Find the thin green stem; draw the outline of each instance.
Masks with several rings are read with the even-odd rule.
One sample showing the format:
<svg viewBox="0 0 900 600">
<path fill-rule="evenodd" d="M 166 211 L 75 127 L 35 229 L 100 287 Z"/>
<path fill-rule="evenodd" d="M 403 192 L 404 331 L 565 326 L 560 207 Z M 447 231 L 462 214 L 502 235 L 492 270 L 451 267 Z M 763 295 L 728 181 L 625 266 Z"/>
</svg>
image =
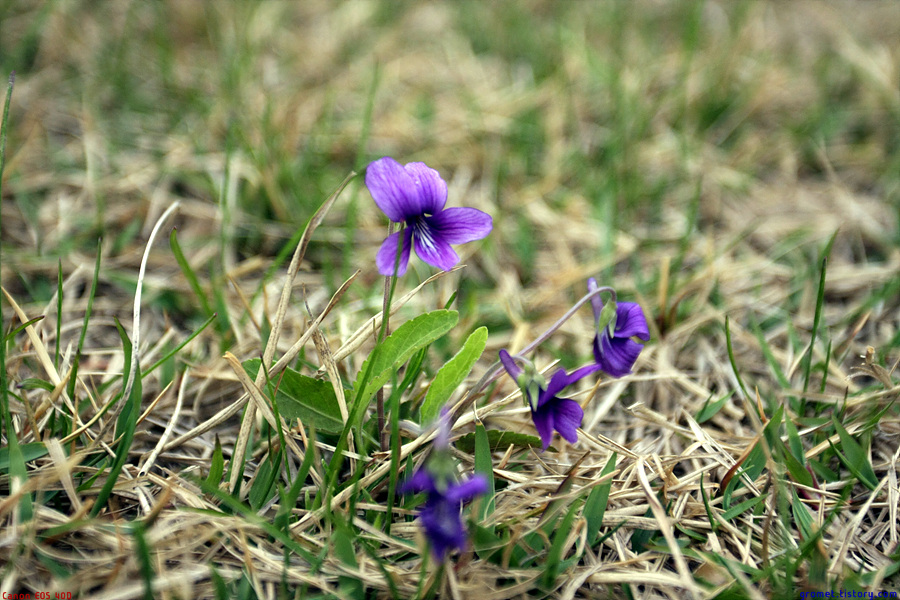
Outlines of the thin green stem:
<svg viewBox="0 0 900 600">
<path fill-rule="evenodd" d="M 521 350 L 518 355 L 523 356 L 533 351 L 554 333 L 570 318 L 576 313 L 578 309 L 594 297 L 604 293 L 610 294 L 611 300 L 616 302 L 616 294 L 614 288 L 603 286 L 590 291 L 577 301 L 566 313 L 530 344 Z M 501 364 L 498 360 L 488 368 L 480 380 L 470 390 L 458 406 L 451 419 L 451 423 L 455 422 L 474 401 L 477 395 L 488 385 L 499 377 Z"/>
</svg>

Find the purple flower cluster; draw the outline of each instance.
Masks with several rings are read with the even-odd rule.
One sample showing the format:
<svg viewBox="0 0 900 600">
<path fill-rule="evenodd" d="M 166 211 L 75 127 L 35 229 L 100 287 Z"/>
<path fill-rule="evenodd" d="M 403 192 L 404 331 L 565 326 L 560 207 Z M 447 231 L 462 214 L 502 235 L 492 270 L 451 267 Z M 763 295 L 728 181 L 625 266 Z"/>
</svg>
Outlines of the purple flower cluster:
<svg viewBox="0 0 900 600">
<path fill-rule="evenodd" d="M 466 542 L 466 530 L 462 521 L 460 512 L 462 503 L 488 491 L 488 483 L 483 475 L 475 475 L 462 482 L 451 482 L 435 476 L 426 467 L 419 470 L 399 488 L 400 493 L 412 493 L 423 492 L 427 494 L 425 502 L 418 513 L 436 560 L 441 561 L 452 549 L 464 549 Z"/>
<path fill-rule="evenodd" d="M 485 238 L 492 231 L 493 221 L 488 214 L 473 208 L 446 208 L 447 184 L 435 170 L 420 162 L 402 165 L 390 157 L 383 157 L 371 163 L 366 170 L 365 182 L 376 204 L 392 222 L 401 224 L 401 229 L 388 235 L 375 257 L 379 272 L 386 276 L 400 276 L 406 273 L 412 247 L 423 261 L 442 270 L 451 270 L 461 260 L 451 246 Z M 617 303 L 613 289 L 599 287 L 592 277 L 588 282 L 588 290 L 595 321 L 592 362 L 569 373 L 558 368 L 547 381 L 527 358 L 511 355 L 504 348 L 499 351 L 500 362 L 522 391 L 544 450 L 549 447 L 555 431 L 571 444 L 577 442 L 577 433 L 585 413 L 576 401 L 558 395 L 567 387 L 600 370 L 616 378 L 630 373 L 644 346 L 633 338 L 649 341 L 648 325 L 640 305 L 629 302 Z M 400 494 L 422 493 L 426 495 L 419 516 L 435 558 L 441 562 L 452 550 L 465 548 L 466 532 L 461 515 L 462 504 L 489 490 L 488 480 L 483 475 L 475 475 L 461 481 L 457 479 L 457 466 L 449 450 L 450 419 L 446 410 L 441 415 L 433 451 L 421 468 L 399 487 Z M 605 304 L 600 297 L 601 292 L 611 296 Z"/>
<path fill-rule="evenodd" d="M 393 222 L 405 224 L 405 229 L 391 234 L 383 243 L 375 259 L 381 274 L 402 276 L 406 272 L 412 246 L 423 261 L 445 271 L 453 268 L 461 260 L 450 245 L 478 240 L 487 236 L 492 230 L 492 218 L 488 214 L 473 208 L 444 208 L 447 200 L 447 185 L 437 171 L 420 162 L 409 163 L 404 166 L 387 156 L 373 162 L 367 167 L 365 181 L 375 203 Z M 398 245 L 400 256 L 397 263 Z"/>
<path fill-rule="evenodd" d="M 649 340 L 649 331 L 646 319 L 640 306 L 631 302 L 616 303 L 611 299 L 605 315 L 603 302 L 599 297 L 597 282 L 592 278 L 588 282 L 588 291 L 592 294 L 591 303 L 595 318 L 596 331 L 593 341 L 594 362 L 568 373 L 563 369 L 556 370 L 548 383 L 527 358 L 510 355 L 504 348 L 499 351 L 501 363 L 511 378 L 517 382 L 530 409 L 534 425 L 541 439 L 544 451 L 550 446 L 554 430 L 571 443 L 577 442 L 577 428 L 581 426 L 584 412 L 580 405 L 573 400 L 557 396 L 567 387 L 595 372 L 602 370 L 614 378 L 629 374 L 643 347 L 631 338 L 636 337 L 644 341 Z"/>
</svg>

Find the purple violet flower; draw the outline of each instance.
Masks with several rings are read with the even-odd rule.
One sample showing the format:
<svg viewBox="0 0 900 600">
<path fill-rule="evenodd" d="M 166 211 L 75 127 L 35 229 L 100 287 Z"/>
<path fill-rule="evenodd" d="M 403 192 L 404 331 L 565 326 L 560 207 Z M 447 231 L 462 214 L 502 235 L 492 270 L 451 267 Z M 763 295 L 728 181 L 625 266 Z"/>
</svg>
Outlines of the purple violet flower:
<svg viewBox="0 0 900 600">
<path fill-rule="evenodd" d="M 488 491 L 488 483 L 483 475 L 477 474 L 459 483 L 445 480 L 431 474 L 427 468 L 420 469 L 397 490 L 401 493 L 427 492 L 426 500 L 419 513 L 427 537 L 430 542 L 433 554 L 438 561 L 442 561 L 448 552 L 454 549 L 464 549 L 467 540 L 466 531 L 460 515 L 461 504 Z"/>
<path fill-rule="evenodd" d="M 579 404 L 573 400 L 557 396 L 563 389 L 584 377 L 600 369 L 599 364 L 590 364 L 575 370 L 569 375 L 564 369 L 559 369 L 552 375 L 549 383 L 539 374 L 531 363 L 520 357 L 514 359 L 504 348 L 499 351 L 502 365 L 513 380 L 517 382 L 530 409 L 535 427 L 541 439 L 544 451 L 550 446 L 554 429 L 565 439 L 573 444 L 577 442 L 577 428 L 581 426 L 584 413 Z M 526 368 L 522 369 L 515 360 L 525 361 Z"/>
<path fill-rule="evenodd" d="M 453 268 L 461 260 L 450 245 L 478 240 L 487 236 L 492 229 L 492 218 L 488 214 L 473 208 L 444 208 L 447 198 L 447 185 L 437 171 L 420 162 L 409 163 L 404 166 L 389 157 L 383 157 L 369 164 L 366 171 L 365 182 L 376 204 L 393 222 L 406 224 L 405 230 L 393 233 L 384 241 L 375 259 L 381 275 L 393 275 L 401 233 L 403 237 L 401 253 L 396 275 L 401 276 L 406 272 L 410 253 L 410 248 L 414 246 L 417 254 L 423 261 L 445 271 Z"/>
<path fill-rule="evenodd" d="M 602 370 L 613 377 L 620 377 L 629 374 L 644 345 L 630 339 L 635 336 L 644 341 L 648 341 L 650 337 L 647 321 L 639 304 L 628 302 L 615 303 L 615 314 L 600 331 L 601 318 L 604 308 L 603 303 L 598 294 L 590 298 L 597 330 L 593 340 L 593 351 L 595 360 Z M 590 278 L 587 283 L 589 292 L 596 290 L 598 286 L 595 278 Z"/>
<path fill-rule="evenodd" d="M 445 406 L 441 411 L 437 425 L 438 429 L 432 454 L 428 458 L 423 468 L 418 470 L 398 488 L 398 492 L 403 494 L 427 492 L 426 502 L 418 512 L 436 560 L 442 561 L 448 552 L 454 549 L 464 549 L 466 542 L 466 531 L 461 518 L 460 511 L 462 503 L 487 492 L 489 488 L 487 480 L 483 475 L 477 474 L 461 482 L 454 481 L 456 465 L 449 451 L 450 417 L 449 412 Z"/>
</svg>

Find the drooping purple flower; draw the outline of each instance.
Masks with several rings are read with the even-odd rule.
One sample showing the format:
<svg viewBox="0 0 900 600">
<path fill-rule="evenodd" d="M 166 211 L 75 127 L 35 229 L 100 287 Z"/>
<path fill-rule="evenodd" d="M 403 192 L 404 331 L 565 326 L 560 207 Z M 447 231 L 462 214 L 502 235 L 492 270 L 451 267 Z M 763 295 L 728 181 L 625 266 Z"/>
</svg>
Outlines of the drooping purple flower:
<svg viewBox="0 0 900 600">
<path fill-rule="evenodd" d="M 473 208 L 444 208 L 447 198 L 447 185 L 437 171 L 420 162 L 401 165 L 391 157 L 383 157 L 369 164 L 365 178 L 366 184 L 376 204 L 393 222 L 406 224 L 405 229 L 390 235 L 383 243 L 376 257 L 376 263 L 382 275 L 393 275 L 401 234 L 403 238 L 396 275 L 400 276 L 406 272 L 411 247 L 415 247 L 417 255 L 425 262 L 445 271 L 453 268 L 461 260 L 450 245 L 478 240 L 487 236 L 492 229 L 492 218 L 488 214 Z"/>
<path fill-rule="evenodd" d="M 577 442 L 577 428 L 581 426 L 584 413 L 579 404 L 573 400 L 557 396 L 563 389 L 590 374 L 600 369 L 599 364 L 590 364 L 575 370 L 570 375 L 563 369 L 557 370 L 548 382 L 526 361 L 527 371 L 518 365 L 516 361 L 504 348 L 499 351 L 501 362 L 509 375 L 519 386 L 530 408 L 533 422 L 542 442 L 543 450 L 547 449 L 551 442 L 554 429 L 571 444 Z"/>
<path fill-rule="evenodd" d="M 647 321 L 639 304 L 630 302 L 620 302 L 615 304 L 615 316 L 601 329 L 601 316 L 604 309 L 602 299 L 597 295 L 590 298 L 597 328 L 593 341 L 593 352 L 595 360 L 602 370 L 614 378 L 628 375 L 644 346 L 631 338 L 636 337 L 647 342 L 650 337 Z M 597 281 L 591 277 L 588 282 L 588 291 L 597 290 Z"/>
<path fill-rule="evenodd" d="M 464 548 L 466 543 L 466 531 L 462 521 L 460 512 L 462 503 L 487 492 L 489 488 L 487 480 L 483 475 L 477 474 L 461 482 L 456 481 L 456 463 L 451 454 L 449 440 L 451 425 L 449 410 L 444 406 L 437 421 L 437 434 L 433 444 L 433 450 L 423 467 L 419 469 L 398 488 L 398 493 L 406 494 L 422 492 L 426 492 L 426 501 L 418 513 L 435 557 L 440 562 L 450 550 Z"/>
<path fill-rule="evenodd" d="M 454 549 L 464 549 L 467 540 L 466 531 L 460 513 L 462 503 L 488 491 L 488 483 L 483 475 L 477 474 L 461 482 L 454 482 L 431 474 L 427 467 L 420 469 L 398 489 L 401 494 L 423 492 L 427 494 L 425 502 L 418 513 L 436 560 L 442 561 L 448 552 Z"/>
</svg>

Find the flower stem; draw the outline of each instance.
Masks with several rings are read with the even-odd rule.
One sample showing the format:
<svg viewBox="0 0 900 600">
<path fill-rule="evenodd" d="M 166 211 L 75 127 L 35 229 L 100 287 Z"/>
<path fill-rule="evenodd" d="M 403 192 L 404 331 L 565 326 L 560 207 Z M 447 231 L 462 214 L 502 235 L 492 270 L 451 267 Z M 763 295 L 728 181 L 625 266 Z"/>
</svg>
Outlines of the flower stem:
<svg viewBox="0 0 900 600">
<path fill-rule="evenodd" d="M 537 338 L 513 357 L 526 355 L 534 350 L 554 333 L 586 303 L 592 298 L 603 293 L 609 293 L 612 301 L 616 302 L 616 294 L 614 288 L 603 286 L 590 291 L 581 298 L 559 319 Z M 479 381 L 470 390 L 460 403 L 452 416 L 451 423 L 459 419 L 462 414 L 475 400 L 477 395 L 486 387 L 500 376 L 502 363 L 498 360 L 489 367 Z"/>
<path fill-rule="evenodd" d="M 385 276 L 382 322 L 376 345 L 380 344 L 390 333 L 389 319 L 391 302 L 395 289 L 397 279 L 396 275 L 403 250 L 403 227 L 401 223 L 397 251 L 393 271 L 395 275 Z M 380 448 L 383 453 L 389 449 L 385 424 L 384 396 L 382 387 L 376 393 L 376 403 L 377 425 Z M 390 235 L 394 225 L 390 223 L 388 234 Z"/>
</svg>

